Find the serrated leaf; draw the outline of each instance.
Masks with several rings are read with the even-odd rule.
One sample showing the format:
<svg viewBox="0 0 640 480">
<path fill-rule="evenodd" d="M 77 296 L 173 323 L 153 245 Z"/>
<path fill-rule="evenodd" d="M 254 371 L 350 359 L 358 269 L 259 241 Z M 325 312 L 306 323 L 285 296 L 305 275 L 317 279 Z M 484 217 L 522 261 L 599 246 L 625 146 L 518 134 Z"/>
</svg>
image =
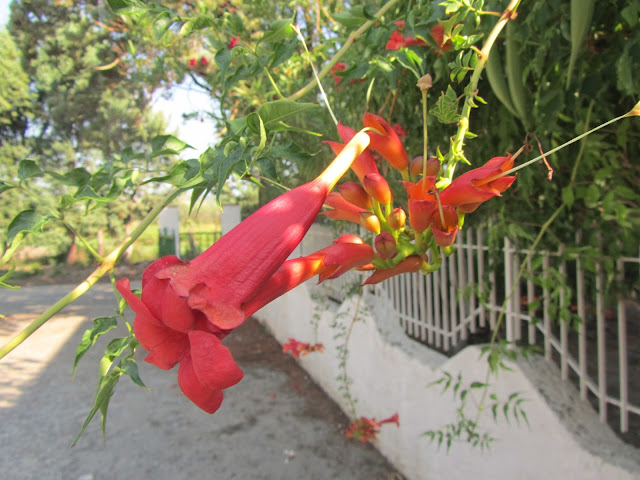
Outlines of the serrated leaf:
<svg viewBox="0 0 640 480">
<path fill-rule="evenodd" d="M 143 0 L 107 0 L 107 2 L 111 8 L 115 11 L 119 13 L 143 13 L 149 9 Z"/>
<path fill-rule="evenodd" d="M 48 215 L 41 215 L 32 209 L 28 209 L 22 211 L 15 216 L 9 225 L 7 231 L 7 243 L 11 246 L 15 238 L 19 236 L 22 237 L 29 233 L 38 234 L 42 233 L 44 226 L 51 217 Z"/>
<path fill-rule="evenodd" d="M 201 30 L 210 27 L 215 26 L 216 22 L 215 18 L 210 15 L 200 15 L 196 17 L 188 19 L 182 26 L 179 32 L 179 36 L 183 37 L 188 35 L 195 31 Z"/>
<path fill-rule="evenodd" d="M 31 160 L 20 160 L 18 167 L 18 177 L 21 182 L 28 178 L 42 176 L 43 172 L 37 165 L 35 161 Z"/>
<path fill-rule="evenodd" d="M 214 59 L 220 71 L 220 75 L 224 83 L 226 80 L 226 73 L 231 62 L 232 56 L 232 52 L 229 48 L 224 47 L 215 53 Z"/>
<path fill-rule="evenodd" d="M 132 357 L 127 357 L 122 360 L 118 366 L 119 369 L 131 378 L 132 381 L 137 385 L 143 388 L 148 389 L 148 387 L 144 384 L 139 375 L 138 367 L 136 362 Z"/>
<path fill-rule="evenodd" d="M 111 356 L 116 357 L 122 354 L 129 345 L 131 341 L 131 337 L 122 337 L 114 339 L 110 342 L 105 350 L 105 356 Z"/>
<path fill-rule="evenodd" d="M 364 7 L 362 5 L 358 5 L 345 11 L 333 13 L 333 18 L 339 23 L 349 28 L 356 28 L 360 26 L 365 23 L 367 19 Z"/>
<path fill-rule="evenodd" d="M 269 30 L 265 32 L 262 38 L 262 41 L 267 42 L 278 42 L 291 35 L 294 34 L 294 31 L 292 23 L 292 19 L 279 19 L 271 24 Z"/>
<path fill-rule="evenodd" d="M 192 180 L 199 175 L 201 167 L 200 162 L 196 159 L 191 159 L 178 163 L 166 176 L 156 177 L 152 178 L 143 182 L 144 185 L 151 182 L 168 183 L 177 186 L 183 186 L 188 182 Z"/>
<path fill-rule="evenodd" d="M 264 123 L 266 130 L 290 117 L 294 116 L 314 108 L 318 108 L 319 106 L 313 103 L 302 103 L 285 100 L 277 100 L 275 101 L 266 103 L 262 105 L 257 109 L 257 113 Z"/>
<path fill-rule="evenodd" d="M 194 148 L 172 135 L 158 135 L 152 139 L 151 143 L 152 151 L 149 158 L 154 158 L 161 155 L 174 154 L 178 154 L 187 148 Z"/>
<path fill-rule="evenodd" d="M 92 176 L 85 168 L 80 167 L 76 167 L 62 175 L 52 171 L 45 171 L 46 174 L 54 178 L 58 181 L 65 185 L 73 186 L 78 187 L 82 186 L 88 183 Z"/>
<path fill-rule="evenodd" d="M 80 360 L 91 347 L 95 344 L 99 337 L 117 327 L 117 317 L 100 317 L 93 320 L 93 328 L 87 329 L 84 333 L 80 343 L 77 348 L 72 370 L 72 379 L 75 375 L 77 367 Z"/>
<path fill-rule="evenodd" d="M 94 401 L 93 405 L 78 434 L 71 445 L 71 447 L 75 446 L 80 438 L 95 415 L 100 410 L 102 413 L 102 429 L 104 435 L 104 428 L 107 408 L 114 389 L 122 374 L 122 372 L 116 371 L 101 379 Z"/>
</svg>

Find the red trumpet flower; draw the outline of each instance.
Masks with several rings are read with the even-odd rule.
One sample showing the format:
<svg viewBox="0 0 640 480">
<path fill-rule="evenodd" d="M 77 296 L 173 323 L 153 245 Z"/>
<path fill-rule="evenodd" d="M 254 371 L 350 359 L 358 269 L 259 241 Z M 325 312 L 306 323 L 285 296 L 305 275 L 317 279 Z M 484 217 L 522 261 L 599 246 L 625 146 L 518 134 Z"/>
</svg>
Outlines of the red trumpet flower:
<svg viewBox="0 0 640 480">
<path fill-rule="evenodd" d="M 368 135 L 359 132 L 319 177 L 278 197 L 264 206 L 224 236 L 206 251 L 191 262 L 184 262 L 173 256 L 163 257 L 151 264 L 143 274 L 141 299 L 130 292 L 128 279 L 120 279 L 115 285 L 136 314 L 133 329 L 143 348 L 151 351 L 145 360 L 163 369 L 169 369 L 179 363 L 178 382 L 184 394 L 205 411 L 212 413 L 219 408 L 223 397 L 222 390 L 240 381 L 242 373 L 220 340 L 249 316 L 242 305 L 260 291 L 300 242 L 324 203 L 329 192 L 347 170 L 354 159 L 368 146 Z"/>
<path fill-rule="evenodd" d="M 365 127 L 373 128 L 381 133 L 368 132 L 371 139 L 370 147 L 379 153 L 396 169 L 402 171 L 406 171 L 409 164 L 409 159 L 400 139 L 393 128 L 380 116 L 370 113 L 365 113 L 363 117 L 363 123 Z"/>
<path fill-rule="evenodd" d="M 367 149 L 352 163 L 351 168 L 362 183 L 364 176 L 370 173 L 379 173 L 375 160 L 370 150 Z M 343 142 L 346 144 L 352 139 L 356 132 L 351 128 L 339 123 L 337 127 L 338 132 Z M 340 153 L 344 145 L 333 141 L 327 141 L 324 143 L 328 144 L 336 155 Z"/>
<path fill-rule="evenodd" d="M 514 161 L 512 154 L 505 157 L 494 157 L 483 166 L 464 173 L 455 179 L 450 185 L 440 192 L 440 197 L 442 204 L 457 207 L 460 212 L 467 213 L 472 212 L 477 209 L 480 204 L 496 196 L 500 196 L 515 180 L 517 176 L 505 176 L 504 173 L 513 167 Z"/>
<path fill-rule="evenodd" d="M 413 273 L 419 271 L 425 263 L 424 259 L 417 255 L 412 255 L 400 261 L 397 265 L 390 268 L 377 270 L 363 283 L 366 285 L 376 284 L 394 276 L 404 273 Z"/>
<path fill-rule="evenodd" d="M 431 224 L 432 231 L 436 244 L 442 247 L 451 246 L 454 242 L 459 228 L 458 223 L 458 216 L 455 208 L 449 205 L 443 205 L 442 212 L 436 211 L 432 217 Z"/>
<path fill-rule="evenodd" d="M 334 279 L 352 269 L 368 269 L 373 268 L 370 264 L 375 255 L 372 248 L 356 235 L 343 235 L 334 241 L 334 244 L 310 255 L 286 261 L 257 294 L 244 304 L 245 312 L 250 315 L 280 296 L 318 274 L 319 278 L 318 283 L 328 279 Z"/>
</svg>

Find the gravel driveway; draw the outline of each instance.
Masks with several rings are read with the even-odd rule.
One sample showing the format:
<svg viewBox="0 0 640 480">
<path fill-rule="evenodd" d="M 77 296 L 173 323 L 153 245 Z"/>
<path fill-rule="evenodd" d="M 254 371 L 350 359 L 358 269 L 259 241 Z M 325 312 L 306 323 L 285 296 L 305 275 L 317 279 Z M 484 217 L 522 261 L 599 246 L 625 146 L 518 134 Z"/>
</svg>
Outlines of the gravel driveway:
<svg viewBox="0 0 640 480">
<path fill-rule="evenodd" d="M 93 317 L 113 315 L 114 299 L 109 284 L 100 284 L 54 318 L 0 362 L 0 463 L 4 480 L 196 479 L 314 479 L 321 480 L 398 479 L 402 478 L 375 448 L 346 439 L 342 433 L 348 421 L 341 411 L 311 380 L 295 361 L 282 355 L 280 345 L 251 319 L 225 339 L 246 376 L 238 385 L 225 391 L 225 402 L 215 415 L 207 415 L 189 402 L 177 387 L 176 371 L 163 371 L 140 361 L 140 374 L 150 391 L 135 386 L 126 377 L 121 380 L 110 403 L 105 444 L 100 432 L 99 419 L 95 419 L 74 448 L 69 447 L 91 407 L 97 375 L 98 362 L 107 340 L 103 339 L 80 362 L 75 382 L 71 380 L 71 369 L 75 350 L 85 329 L 90 327 Z M 71 289 L 69 285 L 23 287 L 18 291 L 0 290 L 0 333 L 2 344 Z"/>
</svg>

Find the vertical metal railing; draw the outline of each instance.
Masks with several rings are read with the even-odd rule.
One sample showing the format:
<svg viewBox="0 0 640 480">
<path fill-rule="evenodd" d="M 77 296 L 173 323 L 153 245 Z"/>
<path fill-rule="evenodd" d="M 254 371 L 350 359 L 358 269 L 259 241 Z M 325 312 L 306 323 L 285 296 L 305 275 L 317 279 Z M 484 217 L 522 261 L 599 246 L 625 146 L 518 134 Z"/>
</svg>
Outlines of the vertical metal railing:
<svg viewBox="0 0 640 480">
<path fill-rule="evenodd" d="M 608 282 L 602 261 L 595 261 L 595 269 L 587 270 L 583 259 L 578 255 L 566 256 L 562 247 L 556 252 L 536 252 L 520 251 L 506 238 L 503 248 L 502 263 L 497 269 L 495 256 L 490 256 L 483 229 L 466 229 L 465 235 L 460 235 L 456 244 L 457 251 L 443 262 L 442 268 L 430 275 L 408 274 L 394 277 L 368 290 L 368 294 L 386 297 L 393 307 L 399 323 L 407 334 L 431 347 L 447 353 L 455 353 L 475 337 L 475 341 L 487 341 L 505 301 L 501 337 L 519 344 L 539 345 L 546 359 L 557 364 L 561 379 L 575 382 L 582 399 L 594 402 L 602 422 L 607 422 L 615 412 L 619 412 L 619 432 L 628 432 L 631 424 L 640 425 L 640 387 L 631 372 L 640 367 L 629 363 L 631 357 L 637 363 L 638 354 L 629 355 L 628 329 L 630 324 L 625 299 L 607 290 L 613 282 Z M 627 267 L 632 264 L 636 282 L 640 282 L 640 258 L 624 257 L 616 260 L 616 270 L 622 282 Z M 360 273 L 354 273 L 337 280 L 354 284 L 363 279 Z M 522 278 L 518 278 L 521 262 L 526 259 L 526 273 Z M 558 288 L 558 279 L 563 279 L 567 288 Z M 639 342 L 634 341 L 631 348 L 640 348 Z M 640 307 L 633 313 L 640 316 Z M 342 292 L 349 290 L 342 287 L 337 289 Z"/>
</svg>

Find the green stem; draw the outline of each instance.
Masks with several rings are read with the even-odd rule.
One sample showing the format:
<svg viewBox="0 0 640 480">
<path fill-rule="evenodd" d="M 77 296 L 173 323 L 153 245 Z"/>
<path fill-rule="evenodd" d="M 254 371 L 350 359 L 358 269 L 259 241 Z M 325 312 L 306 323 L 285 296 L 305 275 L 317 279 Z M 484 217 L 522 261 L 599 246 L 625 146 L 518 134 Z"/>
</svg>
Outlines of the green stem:
<svg viewBox="0 0 640 480">
<path fill-rule="evenodd" d="M 505 316 L 506 304 L 510 300 L 518 285 L 530 260 L 547 230 L 560 214 L 567 205 L 563 200 L 561 205 L 557 208 L 548 220 L 544 223 L 527 254 L 521 263 L 518 273 L 511 286 L 508 295 L 504 300 L 489 343 L 490 349 L 495 345 L 499 329 Z M 478 409 L 475 421 L 476 426 L 483 410 L 488 393 L 489 378 L 492 370 L 489 368 L 485 379 L 483 393 Z M 569 186 L 574 186 L 577 171 L 577 167 L 580 163 L 586 147 L 586 140 L 581 145 L 570 180 Z M 593 103 L 592 101 L 589 108 L 585 125 L 589 125 L 589 120 Z M 598 128 L 590 130 L 586 134 L 594 131 Z M 584 134 L 576 138 L 584 138 Z"/>
<path fill-rule="evenodd" d="M 428 141 L 427 113 L 427 90 L 421 90 L 422 97 L 423 115 L 423 186 L 425 185 L 427 173 Z"/>
<path fill-rule="evenodd" d="M 113 269 L 117 261 L 123 253 L 147 228 L 158 215 L 182 190 L 179 189 L 166 196 L 162 202 L 152 209 L 133 232 L 120 245 L 104 258 L 104 260 L 85 280 L 43 313 L 12 339 L 0 348 L 0 359 L 7 355 L 56 314 L 89 290 L 102 276 Z"/>
<path fill-rule="evenodd" d="M 72 232 L 74 236 L 78 239 L 95 259 L 100 263 L 104 261 L 104 258 L 95 251 L 84 237 L 77 232 L 71 225 L 63 221 L 65 228 Z"/>
<path fill-rule="evenodd" d="M 306 42 L 301 32 L 300 28 L 297 25 L 293 27 L 297 34 L 298 39 L 300 40 L 304 48 L 308 62 L 312 70 L 313 76 L 314 74 L 314 79 L 320 91 L 321 95 L 330 114 L 336 126 L 338 125 L 338 121 L 332 109 L 328 98 L 323 87 L 319 78 L 309 51 L 307 47 Z"/>
<path fill-rule="evenodd" d="M 546 156 L 550 155 L 561 149 L 566 147 L 599 130 L 609 125 L 625 118 L 629 116 L 628 113 L 620 116 L 606 122 L 584 133 L 561 145 L 550 150 L 543 155 L 541 155 L 518 166 L 513 168 L 503 174 L 506 175 L 515 172 L 532 164 L 542 159 Z"/>
<path fill-rule="evenodd" d="M 399 2 L 401 0 L 390 0 L 374 14 L 374 19 L 366 22 L 354 32 L 350 33 L 344 44 L 333 57 L 317 75 L 320 80 L 327 76 L 330 72 L 332 67 L 341 59 L 356 40 L 372 26 L 379 22 L 379 18 Z M 315 78 L 298 91 L 286 98 L 288 100 L 294 101 L 299 99 L 311 91 L 312 91 L 316 84 Z"/>
<path fill-rule="evenodd" d="M 505 316 L 506 304 L 511 298 L 523 274 L 529 260 L 532 256 L 547 230 L 567 205 L 563 202 L 556 210 L 541 228 L 528 253 L 522 262 L 517 276 L 510 288 L 509 294 L 505 297 L 489 343 L 489 349 L 494 347 L 497 339 L 497 335 Z M 489 367 L 485 378 L 483 392 L 478 408 L 477 414 L 474 422 L 477 426 L 481 414 L 482 414 L 488 393 L 489 378 L 492 372 Z"/>
<path fill-rule="evenodd" d="M 449 161 L 454 160 L 448 171 L 448 177 L 452 180 L 455 167 L 455 159 L 462 153 L 464 139 L 469 129 L 469 119 L 474 98 L 481 75 L 488 60 L 491 49 L 501 31 L 504 27 L 512 18 L 513 14 L 519 6 L 520 0 L 511 0 L 509 4 L 500 17 L 498 21 L 489 34 L 486 41 L 478 55 L 478 61 L 472 75 L 468 85 L 465 89 L 465 101 L 461 113 L 461 120 L 457 131 L 452 141 L 452 147 L 448 157 Z"/>
</svg>

